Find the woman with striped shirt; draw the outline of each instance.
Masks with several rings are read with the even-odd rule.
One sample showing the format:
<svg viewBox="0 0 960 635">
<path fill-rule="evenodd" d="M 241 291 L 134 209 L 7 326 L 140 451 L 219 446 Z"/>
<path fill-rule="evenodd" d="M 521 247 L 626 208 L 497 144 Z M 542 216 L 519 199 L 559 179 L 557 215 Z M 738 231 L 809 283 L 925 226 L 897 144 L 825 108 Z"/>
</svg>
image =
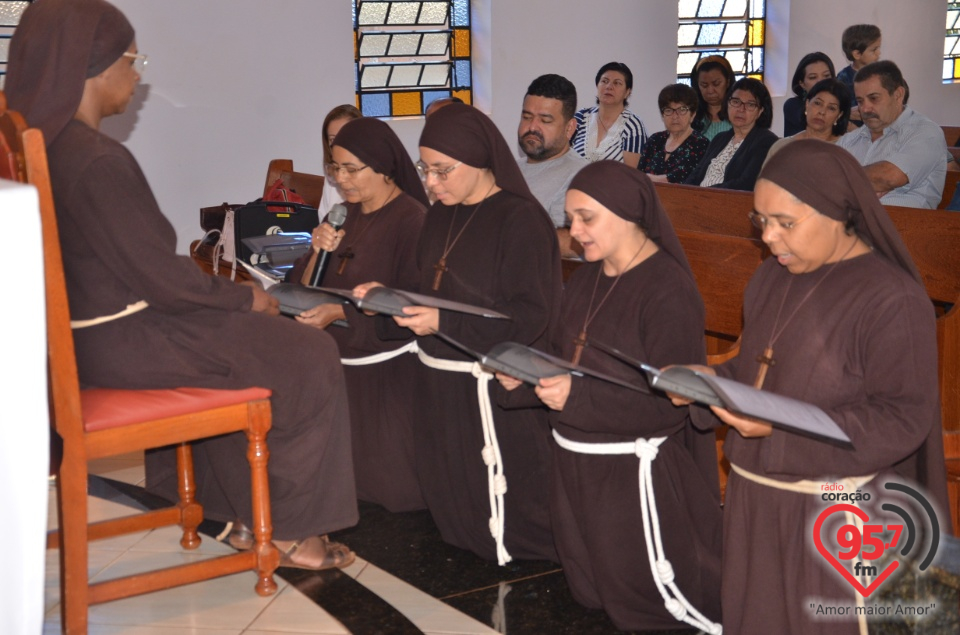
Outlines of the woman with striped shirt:
<svg viewBox="0 0 960 635">
<path fill-rule="evenodd" d="M 608 160 L 620 161 L 636 169 L 647 137 L 644 126 L 640 118 L 626 108 L 633 82 L 632 72 L 624 63 L 611 62 L 601 67 L 596 76 L 597 93 L 597 106 L 582 109 L 576 113 L 577 129 L 571 142 L 574 150 L 589 161 Z"/>
</svg>

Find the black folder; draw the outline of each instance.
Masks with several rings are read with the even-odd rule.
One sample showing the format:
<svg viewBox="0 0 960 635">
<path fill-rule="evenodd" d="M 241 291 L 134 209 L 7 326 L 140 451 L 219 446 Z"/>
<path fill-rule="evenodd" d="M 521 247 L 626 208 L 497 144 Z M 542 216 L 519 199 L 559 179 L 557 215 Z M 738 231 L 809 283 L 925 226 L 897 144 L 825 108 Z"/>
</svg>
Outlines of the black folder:
<svg viewBox="0 0 960 635">
<path fill-rule="evenodd" d="M 403 307 L 414 306 L 423 306 L 498 319 L 510 319 L 509 316 L 485 307 L 481 307 L 420 294 L 383 287 L 374 287 L 368 291 L 364 297 L 360 298 L 353 294 L 352 290 L 321 287 L 315 287 L 320 291 L 344 298 L 354 304 L 358 309 L 393 316 L 407 316 L 403 311 Z"/>
<path fill-rule="evenodd" d="M 595 371 L 579 366 L 530 347 L 513 342 L 503 342 L 496 345 L 486 355 L 472 350 L 448 335 L 438 331 L 433 334 L 456 348 L 473 357 L 482 365 L 493 370 L 509 375 L 532 385 L 538 385 L 540 379 L 567 374 L 575 375 L 579 377 L 588 376 L 641 392 L 648 392 L 645 386 L 635 384 Z"/>
<path fill-rule="evenodd" d="M 660 370 L 623 353 L 615 348 L 591 339 L 587 344 L 645 372 L 650 387 L 691 399 L 698 403 L 721 407 L 738 414 L 767 422 L 775 427 L 791 432 L 852 449 L 853 445 L 847 434 L 820 408 L 812 404 L 758 389 L 743 383 L 697 371 L 683 366 L 676 366 Z"/>
</svg>

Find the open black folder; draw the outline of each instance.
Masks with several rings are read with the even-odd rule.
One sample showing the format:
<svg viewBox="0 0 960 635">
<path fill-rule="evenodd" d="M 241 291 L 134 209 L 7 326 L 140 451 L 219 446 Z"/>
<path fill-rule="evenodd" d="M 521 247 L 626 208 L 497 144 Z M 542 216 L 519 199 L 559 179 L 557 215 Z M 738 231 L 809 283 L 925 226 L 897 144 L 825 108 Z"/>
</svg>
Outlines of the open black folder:
<svg viewBox="0 0 960 635">
<path fill-rule="evenodd" d="M 320 291 L 314 288 L 295 283 L 278 283 L 268 288 L 266 291 L 278 299 L 280 312 L 285 315 L 296 316 L 307 310 L 311 309 L 322 304 L 344 304 L 348 302 L 345 298 Z M 343 321 L 337 320 L 334 324 Z M 344 321 L 343 326 L 348 325 Z"/>
<path fill-rule="evenodd" d="M 612 347 L 590 339 L 588 345 L 604 352 L 644 372 L 651 387 L 691 399 L 701 404 L 718 406 L 739 414 L 767 422 L 780 429 L 850 448 L 854 447 L 847 434 L 820 408 L 812 404 L 758 389 L 736 381 L 700 372 L 681 366 L 660 370 L 631 357 Z"/>
<path fill-rule="evenodd" d="M 446 300 L 441 298 L 383 287 L 375 287 L 369 290 L 363 298 L 356 297 L 351 290 L 322 287 L 316 287 L 317 291 L 344 298 L 354 304 L 358 309 L 393 316 L 406 316 L 402 308 L 410 306 L 424 306 L 474 315 L 490 318 L 505 319 L 510 319 L 509 316 L 487 308 Z"/>
<path fill-rule="evenodd" d="M 470 349 L 453 338 L 437 330 L 434 335 L 456 348 L 473 357 L 484 366 L 493 370 L 504 373 L 532 385 L 538 385 L 540 379 L 571 373 L 579 377 L 588 376 L 644 393 L 648 392 L 645 386 L 631 383 L 608 375 L 579 366 L 524 345 L 513 342 L 503 342 L 496 345 L 485 355 Z"/>
</svg>

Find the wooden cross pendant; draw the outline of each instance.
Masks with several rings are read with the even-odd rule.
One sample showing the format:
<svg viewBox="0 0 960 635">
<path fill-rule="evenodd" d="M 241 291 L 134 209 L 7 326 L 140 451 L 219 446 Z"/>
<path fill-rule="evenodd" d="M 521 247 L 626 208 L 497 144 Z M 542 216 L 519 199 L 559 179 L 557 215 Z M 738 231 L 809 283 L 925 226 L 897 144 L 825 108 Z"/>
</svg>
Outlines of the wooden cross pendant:
<svg viewBox="0 0 960 635">
<path fill-rule="evenodd" d="M 773 349 L 770 347 L 766 347 L 762 355 L 756 357 L 756 361 L 760 363 L 760 367 L 754 384 L 754 388 L 761 389 L 765 380 L 767 370 L 776 363 L 773 357 Z"/>
<path fill-rule="evenodd" d="M 342 275 L 347 265 L 349 259 L 351 259 L 355 256 L 350 247 L 348 247 L 344 252 L 338 256 L 341 260 L 337 271 L 338 275 Z"/>
<path fill-rule="evenodd" d="M 439 261 L 433 266 L 436 271 L 434 278 L 432 289 L 435 291 L 439 290 L 440 285 L 442 278 L 444 272 L 448 271 L 448 267 L 446 265 L 446 257 L 441 257 Z"/>
<path fill-rule="evenodd" d="M 583 349 L 587 345 L 586 331 L 582 330 L 577 338 L 576 337 L 573 341 L 576 345 L 572 359 L 572 364 L 577 365 L 579 364 Z"/>
</svg>

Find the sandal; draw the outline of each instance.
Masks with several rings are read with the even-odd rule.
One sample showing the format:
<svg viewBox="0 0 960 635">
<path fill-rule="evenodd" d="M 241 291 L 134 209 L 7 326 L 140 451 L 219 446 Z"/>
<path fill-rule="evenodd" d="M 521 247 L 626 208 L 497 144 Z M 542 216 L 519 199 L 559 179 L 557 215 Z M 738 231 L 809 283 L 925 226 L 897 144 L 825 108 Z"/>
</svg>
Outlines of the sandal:
<svg viewBox="0 0 960 635">
<path fill-rule="evenodd" d="M 298 568 L 318 571 L 346 567 L 352 564 L 356 558 L 356 554 L 344 544 L 330 541 L 327 535 L 322 536 L 313 536 L 301 541 L 296 541 L 285 551 L 281 550 L 280 559 L 280 566 Z M 294 555 L 302 556 L 295 561 Z"/>
<path fill-rule="evenodd" d="M 231 529 L 227 537 L 227 542 L 234 548 L 241 551 L 249 550 L 253 548 L 255 540 L 253 532 L 239 520 L 234 521 Z"/>
</svg>

